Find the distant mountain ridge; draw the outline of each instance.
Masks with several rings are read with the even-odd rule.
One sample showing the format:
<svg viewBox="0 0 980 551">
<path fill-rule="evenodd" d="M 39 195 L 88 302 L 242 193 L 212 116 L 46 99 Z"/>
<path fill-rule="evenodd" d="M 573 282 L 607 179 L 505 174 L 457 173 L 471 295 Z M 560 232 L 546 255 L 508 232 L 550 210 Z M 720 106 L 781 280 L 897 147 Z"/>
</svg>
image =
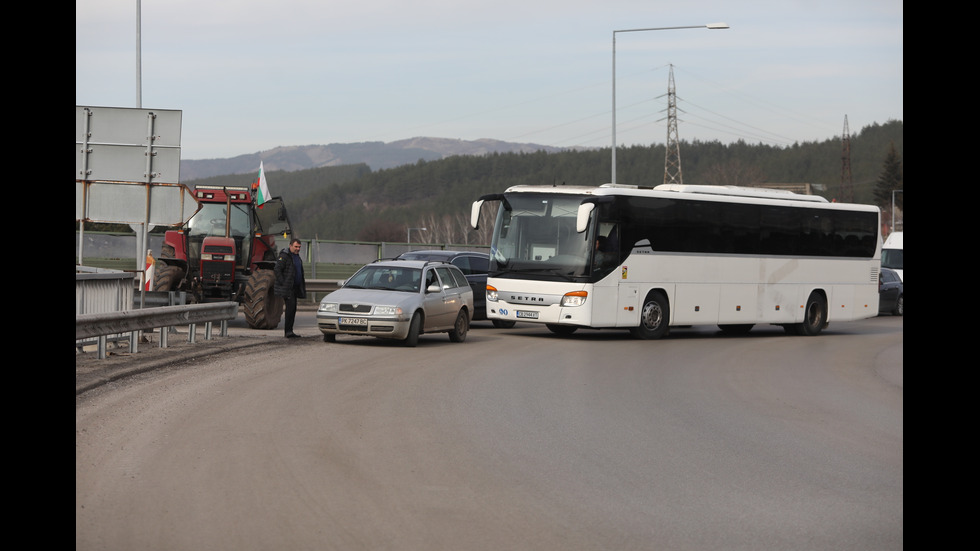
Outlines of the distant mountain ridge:
<svg viewBox="0 0 980 551">
<path fill-rule="evenodd" d="M 296 171 L 322 167 L 364 163 L 374 170 L 387 169 L 414 163 L 420 160 L 433 161 L 457 155 L 484 155 L 492 153 L 512 153 L 546 151 L 551 153 L 569 150 L 563 148 L 527 143 L 514 143 L 491 139 L 465 140 L 445 138 L 416 137 L 392 142 L 366 142 L 339 144 L 294 146 L 281 146 L 269 150 L 222 159 L 182 160 L 180 164 L 180 178 L 182 182 L 223 175 L 257 173 L 260 161 L 267 172 L 279 170 Z"/>
</svg>

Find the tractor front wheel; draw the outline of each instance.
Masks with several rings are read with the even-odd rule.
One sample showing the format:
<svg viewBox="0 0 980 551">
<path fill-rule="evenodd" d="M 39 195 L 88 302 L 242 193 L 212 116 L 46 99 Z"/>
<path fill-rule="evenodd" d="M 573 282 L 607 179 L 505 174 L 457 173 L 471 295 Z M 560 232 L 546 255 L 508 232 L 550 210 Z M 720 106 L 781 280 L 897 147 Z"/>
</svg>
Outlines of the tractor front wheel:
<svg viewBox="0 0 980 551">
<path fill-rule="evenodd" d="M 180 267 L 166 264 L 157 261 L 154 268 L 155 274 L 152 280 L 154 292 L 167 292 L 177 290 L 184 277 L 184 272 Z"/>
<path fill-rule="evenodd" d="M 283 298 L 274 295 L 274 284 L 275 276 L 273 270 L 257 269 L 252 273 L 247 282 L 243 299 L 243 308 L 247 324 L 254 329 L 273 329 L 277 327 L 281 319 L 284 308 Z"/>
</svg>

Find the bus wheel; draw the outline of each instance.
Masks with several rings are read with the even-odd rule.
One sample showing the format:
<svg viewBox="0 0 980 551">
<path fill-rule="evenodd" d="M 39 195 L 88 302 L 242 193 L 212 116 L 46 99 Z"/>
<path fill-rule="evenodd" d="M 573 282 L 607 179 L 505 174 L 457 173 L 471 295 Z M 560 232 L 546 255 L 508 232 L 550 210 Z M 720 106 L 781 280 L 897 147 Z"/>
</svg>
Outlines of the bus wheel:
<svg viewBox="0 0 980 551">
<path fill-rule="evenodd" d="M 798 334 L 802 336 L 814 336 L 819 334 L 826 325 L 828 316 L 826 299 L 822 293 L 813 291 L 808 298 L 805 306 L 804 321 L 796 326 Z"/>
<path fill-rule="evenodd" d="M 560 335 L 569 335 L 575 332 L 579 328 L 575 326 L 562 325 L 554 324 L 546 324 L 546 327 L 553 333 Z"/>
<path fill-rule="evenodd" d="M 658 292 L 652 292 L 646 299 L 641 310 L 639 326 L 631 328 L 630 332 L 634 338 L 647 340 L 660 339 L 667 335 L 669 327 L 669 305 L 665 296 Z"/>
</svg>

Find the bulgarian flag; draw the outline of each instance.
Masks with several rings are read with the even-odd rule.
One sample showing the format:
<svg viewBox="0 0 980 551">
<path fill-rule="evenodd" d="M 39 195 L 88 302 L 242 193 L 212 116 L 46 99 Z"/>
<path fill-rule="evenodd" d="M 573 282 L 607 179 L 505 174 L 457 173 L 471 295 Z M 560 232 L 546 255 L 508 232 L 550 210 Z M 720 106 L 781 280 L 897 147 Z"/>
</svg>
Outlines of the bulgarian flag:
<svg viewBox="0 0 980 551">
<path fill-rule="evenodd" d="M 268 186 L 262 162 L 260 160 L 260 166 L 259 175 L 257 183 L 257 195 L 256 199 L 257 205 L 261 208 L 264 203 L 268 201 L 271 197 Z"/>
</svg>

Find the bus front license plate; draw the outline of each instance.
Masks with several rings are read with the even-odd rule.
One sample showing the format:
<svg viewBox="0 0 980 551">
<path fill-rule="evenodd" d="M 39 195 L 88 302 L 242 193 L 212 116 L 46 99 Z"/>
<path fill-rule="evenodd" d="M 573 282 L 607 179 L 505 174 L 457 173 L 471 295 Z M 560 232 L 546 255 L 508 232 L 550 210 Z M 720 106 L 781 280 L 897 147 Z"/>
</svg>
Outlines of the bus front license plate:
<svg viewBox="0 0 980 551">
<path fill-rule="evenodd" d="M 534 311 L 516 311 L 516 318 L 533 319 L 538 319 L 538 312 Z"/>
</svg>

